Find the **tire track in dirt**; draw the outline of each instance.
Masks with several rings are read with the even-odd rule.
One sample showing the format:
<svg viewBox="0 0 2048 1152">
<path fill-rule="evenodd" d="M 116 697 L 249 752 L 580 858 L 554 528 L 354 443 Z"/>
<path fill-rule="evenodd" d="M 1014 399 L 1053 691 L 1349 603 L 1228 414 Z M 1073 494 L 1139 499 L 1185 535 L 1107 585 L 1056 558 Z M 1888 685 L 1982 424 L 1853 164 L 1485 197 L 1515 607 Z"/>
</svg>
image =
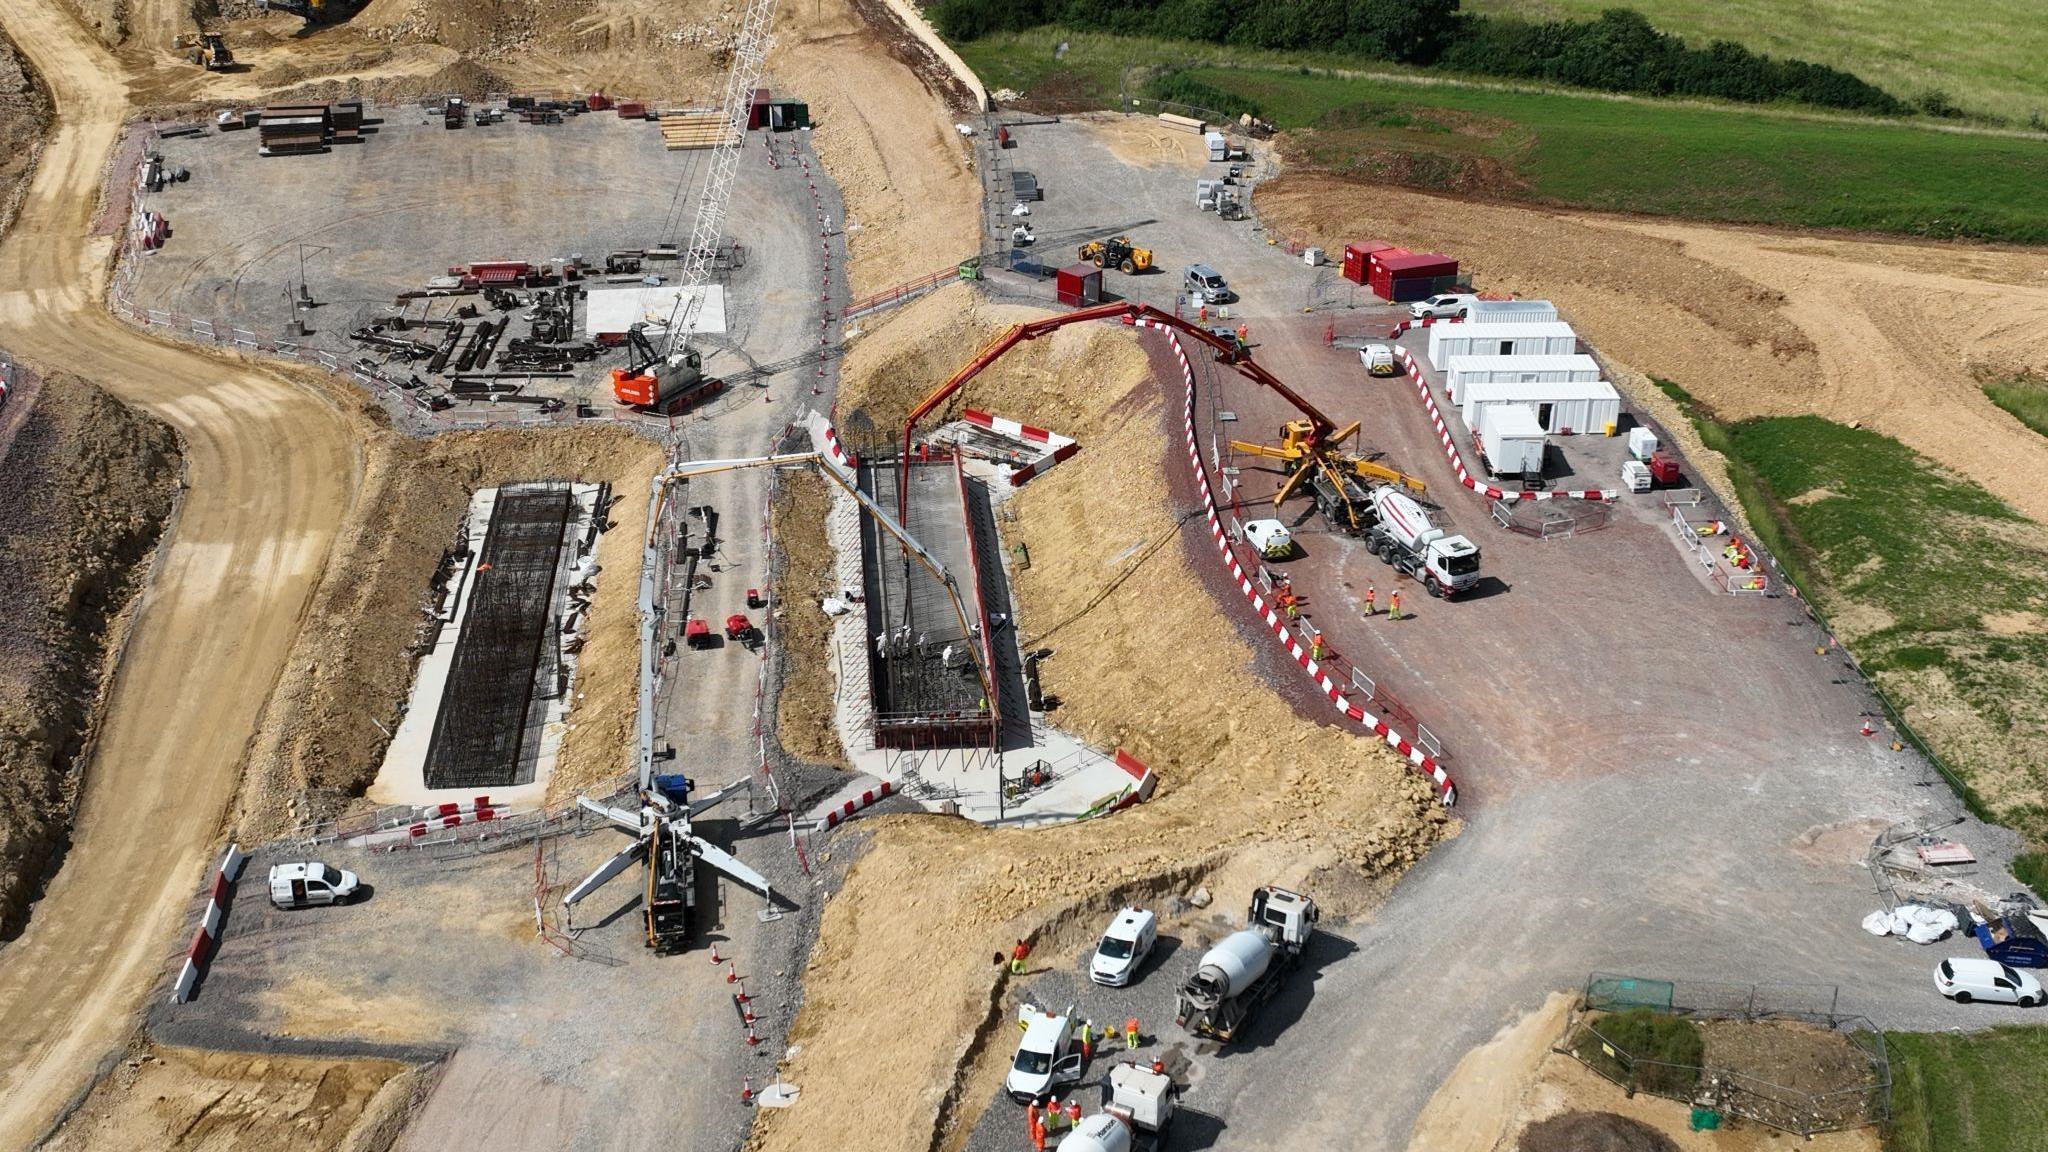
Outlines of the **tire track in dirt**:
<svg viewBox="0 0 2048 1152">
<path fill-rule="evenodd" d="M 21 937 L 0 953 L 0 1146 L 22 1147 L 46 1132 L 88 1085 L 94 1069 L 127 1041 L 143 995 L 157 983 L 214 845 L 251 736 L 357 484 L 360 466 L 350 423 L 319 391 L 273 371 L 156 342 L 116 321 L 101 308 L 111 240 L 85 238 L 106 158 L 130 106 L 122 67 L 64 9 L 32 0 L 0 0 L 0 18 L 48 83 L 57 109 L 57 124 L 12 232 L 0 246 L 0 345 L 27 359 L 78 373 L 173 424 L 185 441 L 188 487 L 110 691 L 98 742 L 87 763 L 72 847 Z"/>
</svg>

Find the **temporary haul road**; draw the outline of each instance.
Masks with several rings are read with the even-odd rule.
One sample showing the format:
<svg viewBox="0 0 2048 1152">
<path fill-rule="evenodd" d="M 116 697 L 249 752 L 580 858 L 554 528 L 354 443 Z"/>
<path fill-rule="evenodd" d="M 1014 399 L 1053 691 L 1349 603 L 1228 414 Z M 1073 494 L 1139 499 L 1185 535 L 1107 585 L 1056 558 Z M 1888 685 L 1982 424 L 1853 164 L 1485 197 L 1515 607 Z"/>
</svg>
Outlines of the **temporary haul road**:
<svg viewBox="0 0 2048 1152">
<path fill-rule="evenodd" d="M 57 120 L 19 215 L 0 252 L 0 346 L 48 368 L 74 371 L 175 426 L 183 436 L 188 489 L 128 643 L 84 781 L 75 834 L 64 863 L 20 938 L 0 949 L 0 1149 L 33 1143 L 87 1086 L 96 1064 L 123 1044 L 192 895 L 236 785 L 241 760 L 356 488 L 360 468 L 346 419 L 319 395 L 273 372 L 154 341 L 114 320 L 100 305 L 111 240 L 86 238 L 106 162 L 129 106 L 125 70 L 63 6 L 44 0 L 0 0 L 0 19 L 51 89 Z"/>
</svg>

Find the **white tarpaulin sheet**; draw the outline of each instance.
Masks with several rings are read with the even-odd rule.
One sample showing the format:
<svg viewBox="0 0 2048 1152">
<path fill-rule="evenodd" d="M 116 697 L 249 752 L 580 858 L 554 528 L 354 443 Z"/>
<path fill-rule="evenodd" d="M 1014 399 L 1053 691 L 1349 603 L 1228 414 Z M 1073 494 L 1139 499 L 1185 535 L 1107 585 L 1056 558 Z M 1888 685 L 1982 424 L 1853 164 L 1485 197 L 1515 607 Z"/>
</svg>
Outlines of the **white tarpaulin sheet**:
<svg viewBox="0 0 2048 1152">
<path fill-rule="evenodd" d="M 727 330 L 723 285 L 712 285 L 697 289 L 674 286 L 635 286 L 589 290 L 586 295 L 586 337 L 623 335 L 635 323 L 646 323 L 645 333 L 649 340 L 657 342 L 665 336 L 671 315 L 680 317 L 689 311 L 688 297 L 702 292 L 703 301 L 689 328 L 698 333 L 723 334 Z"/>
<path fill-rule="evenodd" d="M 1948 910 L 1912 904 L 1902 904 L 1891 912 L 1874 912 L 1865 918 L 1862 925 L 1865 931 L 1878 936 L 1893 935 L 1905 937 L 1915 943 L 1924 944 L 1934 943 L 1959 927 L 1958 918 Z"/>
</svg>

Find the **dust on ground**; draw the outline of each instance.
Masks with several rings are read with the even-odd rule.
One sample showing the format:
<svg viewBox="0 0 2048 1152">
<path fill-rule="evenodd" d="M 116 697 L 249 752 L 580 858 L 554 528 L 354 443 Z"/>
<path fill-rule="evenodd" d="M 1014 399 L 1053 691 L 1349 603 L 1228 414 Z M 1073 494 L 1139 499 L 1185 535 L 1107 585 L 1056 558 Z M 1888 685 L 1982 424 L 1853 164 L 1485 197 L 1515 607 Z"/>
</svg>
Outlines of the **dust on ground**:
<svg viewBox="0 0 2048 1152">
<path fill-rule="evenodd" d="M 1759 1152 L 1783 1147 L 1799 1138 L 1729 1116 L 1720 1131 L 1692 1132 L 1689 1105 L 1640 1093 L 1632 1097 L 1567 1054 L 1551 1051 L 1551 1045 L 1562 1033 L 1575 996 L 1554 992 L 1539 1009 L 1513 1022 L 1464 1057 L 1422 1111 L 1410 1134 L 1409 1152 L 1560 1152 L 1564 1149 L 1611 1148 L 1629 1152 Z M 1875 1127 L 1817 1135 L 1802 1145 L 1818 1152 L 1878 1152 L 1880 1144 Z M 1776 1036 L 1758 1040 L 1722 1040 L 1722 1052 L 1746 1058 L 1746 1045 L 1766 1044 Z M 1802 1052 L 1792 1063 L 1805 1059 L 1803 1038 L 1793 1042 Z M 1649 1142 L 1642 1129 L 1655 1133 L 1663 1143 Z M 1585 1143 L 1558 1142 L 1568 1136 L 1584 1139 Z M 1757 1026 L 1728 1022 L 1731 1029 Z M 1625 1142 L 1602 1144 L 1595 1141 L 1611 1138 Z"/>
<path fill-rule="evenodd" d="M 410 1070 L 395 1061 L 244 1054 L 141 1044 L 99 1082 L 80 1108 L 44 1147 L 53 1152 L 76 1152 L 105 1148 L 145 1148 L 179 1152 L 365 1152 L 386 1147 L 412 1104 L 411 1096 L 426 1070 Z"/>
<path fill-rule="evenodd" d="M 815 608 L 821 597 L 836 594 L 836 559 L 823 526 L 833 498 L 824 478 L 806 470 L 782 477 L 772 517 L 772 531 L 785 566 L 778 575 L 774 591 L 777 634 L 785 661 L 777 700 L 776 739 L 792 755 L 814 762 L 850 767 L 833 723 L 835 686 L 830 657 L 832 630 L 830 619 Z"/>
<path fill-rule="evenodd" d="M 944 817 L 889 816 L 867 821 L 873 842 L 827 905 L 820 942 L 805 973 L 806 1003 L 793 1028 L 788 1076 L 806 1087 L 803 1115 L 762 1114 L 751 1146 L 767 1150 L 841 1144 L 877 1149 L 925 1149 L 949 1132 L 963 1138 L 986 1099 L 976 1074 L 1002 1021 L 1003 976 L 989 954 L 1015 939 L 1054 940 L 1125 898 L 1148 898 L 1205 880 L 1229 904 L 1258 883 L 1301 884 L 1338 917 L 1359 913 L 1375 879 L 1400 873 L 1450 828 L 1426 783 L 1376 741 L 1304 723 L 1258 677 L 1235 629 L 1173 547 L 1132 551 L 1131 545 L 1207 529 L 1172 504 L 1167 479 L 1172 453 L 1163 425 L 1166 396 L 1139 334 L 1121 325 L 1074 327 L 1021 346 L 969 385 L 955 402 L 1081 435 L 1081 453 L 1018 492 L 1004 543 L 1026 545 L 1031 567 L 1015 574 L 1019 630 L 1056 648 L 1043 666 L 1046 690 L 1064 699 L 1053 720 L 1105 746 L 1122 746 L 1162 774 L 1156 797 L 1102 825 L 1090 823 L 1034 832 L 993 831 Z M 907 306 L 848 353 L 841 403 L 886 438 L 903 411 L 990 335 L 1038 310 L 968 303 L 967 290 L 950 288 Z"/>
<path fill-rule="evenodd" d="M 92 737 L 136 595 L 146 583 L 149 563 L 175 506 L 183 466 L 177 435 L 167 424 L 77 377 L 54 372 L 35 390 L 21 387 L 12 402 L 27 409 L 3 413 L 17 427 L 0 452 L 7 496 L 0 500 L 0 585 L 8 604 L 0 614 L 0 935 L 13 937 L 68 837 L 79 784 L 76 772 Z"/>
<path fill-rule="evenodd" d="M 237 822 L 240 836 L 269 839 L 301 823 L 329 818 L 356 803 L 373 780 L 388 740 L 377 724 L 394 731 L 414 674 L 416 633 L 429 598 L 431 576 L 454 537 L 472 492 L 480 488 L 531 480 L 609 481 L 616 499 L 597 551 L 599 575 L 566 734 L 548 788 L 553 801 L 625 771 L 636 698 L 638 545 L 645 528 L 645 503 L 631 497 L 646 490 L 662 459 L 658 444 L 619 428 L 449 433 L 423 442 L 382 427 L 382 410 L 357 399 L 366 430 L 363 495 L 334 543 L 333 557 L 312 601 L 309 617 L 321 625 L 301 632 L 265 713 L 243 783 Z"/>
</svg>

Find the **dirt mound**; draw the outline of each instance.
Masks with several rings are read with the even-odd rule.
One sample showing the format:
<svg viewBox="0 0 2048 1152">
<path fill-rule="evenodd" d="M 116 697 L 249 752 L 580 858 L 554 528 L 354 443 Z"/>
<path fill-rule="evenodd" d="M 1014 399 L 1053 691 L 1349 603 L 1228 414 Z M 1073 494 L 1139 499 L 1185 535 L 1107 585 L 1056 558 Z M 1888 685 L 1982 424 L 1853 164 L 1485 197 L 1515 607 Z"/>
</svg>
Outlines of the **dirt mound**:
<svg viewBox="0 0 2048 1152">
<path fill-rule="evenodd" d="M 1570 1112 L 1533 1124 L 1520 1135 L 1516 1145 L 1518 1152 L 1678 1152 L 1678 1146 L 1673 1140 L 1642 1122 L 1608 1112 Z"/>
<path fill-rule="evenodd" d="M 237 831 L 247 839 L 277 835 L 300 822 L 331 817 L 356 802 L 374 778 L 387 741 L 376 724 L 395 730 L 413 676 L 413 646 L 435 569 L 475 489 L 519 481 L 557 479 L 613 483 L 612 528 L 599 541 L 599 582 L 567 733 L 550 784 L 551 794 L 562 796 L 625 770 L 635 698 L 638 541 L 644 529 L 645 492 L 662 456 L 657 444 L 615 427 L 526 432 L 502 431 L 449 434 L 425 442 L 378 429 L 367 439 L 362 495 L 341 533 L 309 614 L 323 626 L 302 632 L 264 717 L 243 784 Z"/>
<path fill-rule="evenodd" d="M 26 187 L 27 179 L 41 153 L 41 142 L 50 120 L 50 97 L 32 70 L 26 66 L 15 44 L 0 31 L 0 232 L 4 232 L 11 222 Z"/>
<path fill-rule="evenodd" d="M 988 954 L 1020 936 L 1050 948 L 1123 899 L 1160 899 L 1204 880 L 1233 899 L 1255 883 L 1299 884 L 1320 895 L 1334 917 L 1360 912 L 1378 880 L 1400 873 L 1449 829 L 1424 782 L 1376 742 L 1303 722 L 1254 674 L 1244 641 L 1174 548 L 1131 547 L 1204 530 L 1170 499 L 1167 470 L 1179 460 L 1167 430 L 1165 393 L 1141 335 L 1118 325 L 1069 328 L 1013 352 L 954 401 L 1083 436 L 1080 454 L 1020 491 L 1004 539 L 1027 546 L 1031 567 L 1016 573 L 1019 630 L 1029 638 L 1052 634 L 1044 684 L 1065 701 L 1054 719 L 1105 746 L 1123 746 L 1162 773 L 1154 801 L 1119 815 L 1108 829 L 1092 823 L 1034 832 L 996 832 L 943 817 L 890 816 L 868 822 L 874 840 L 827 907 L 819 945 L 805 973 L 805 1004 L 792 1033 L 791 1078 L 806 1085 L 806 1115 L 762 1114 L 752 1146 L 771 1150 L 847 1143 L 875 1149 L 927 1149 L 940 1129 L 965 1135 L 987 1095 L 977 1090 L 1000 1023 L 1001 977 Z M 969 306 L 967 290 L 951 288 L 908 306 L 849 353 L 841 409 L 858 408 L 886 438 L 904 410 L 1004 324 L 1043 313 L 1019 307 Z"/>
<path fill-rule="evenodd" d="M 0 463 L 8 495 L 0 501 L 0 588 L 5 588 L 9 607 L 0 614 L 0 934 L 16 933 L 37 885 L 65 841 L 76 792 L 75 763 L 88 743 L 110 664 L 124 631 L 122 616 L 144 579 L 150 557 L 174 507 L 181 469 L 178 439 L 169 427 L 76 377 L 58 374 L 45 380 L 30 412 L 8 414 L 21 422 Z"/>
<path fill-rule="evenodd" d="M 388 1123 L 394 1113 L 401 1115 L 419 1075 L 393 1061 L 252 1055 L 167 1047 L 143 1047 L 134 1052 L 97 1085 L 82 1107 L 44 1147 L 59 1152 L 116 1147 L 185 1152 L 286 1152 L 369 1149 L 388 1146 Z"/>
<path fill-rule="evenodd" d="M 789 754 L 814 762 L 850 768 L 833 723 L 835 683 L 830 655 L 832 638 L 831 620 L 816 608 L 819 596 L 832 594 L 837 585 L 835 555 L 823 529 L 831 505 L 831 491 L 823 478 L 809 471 L 782 476 L 772 519 L 774 538 L 782 553 L 783 568 L 777 574 L 777 627 L 783 661 L 777 704 L 776 738 Z"/>
</svg>

